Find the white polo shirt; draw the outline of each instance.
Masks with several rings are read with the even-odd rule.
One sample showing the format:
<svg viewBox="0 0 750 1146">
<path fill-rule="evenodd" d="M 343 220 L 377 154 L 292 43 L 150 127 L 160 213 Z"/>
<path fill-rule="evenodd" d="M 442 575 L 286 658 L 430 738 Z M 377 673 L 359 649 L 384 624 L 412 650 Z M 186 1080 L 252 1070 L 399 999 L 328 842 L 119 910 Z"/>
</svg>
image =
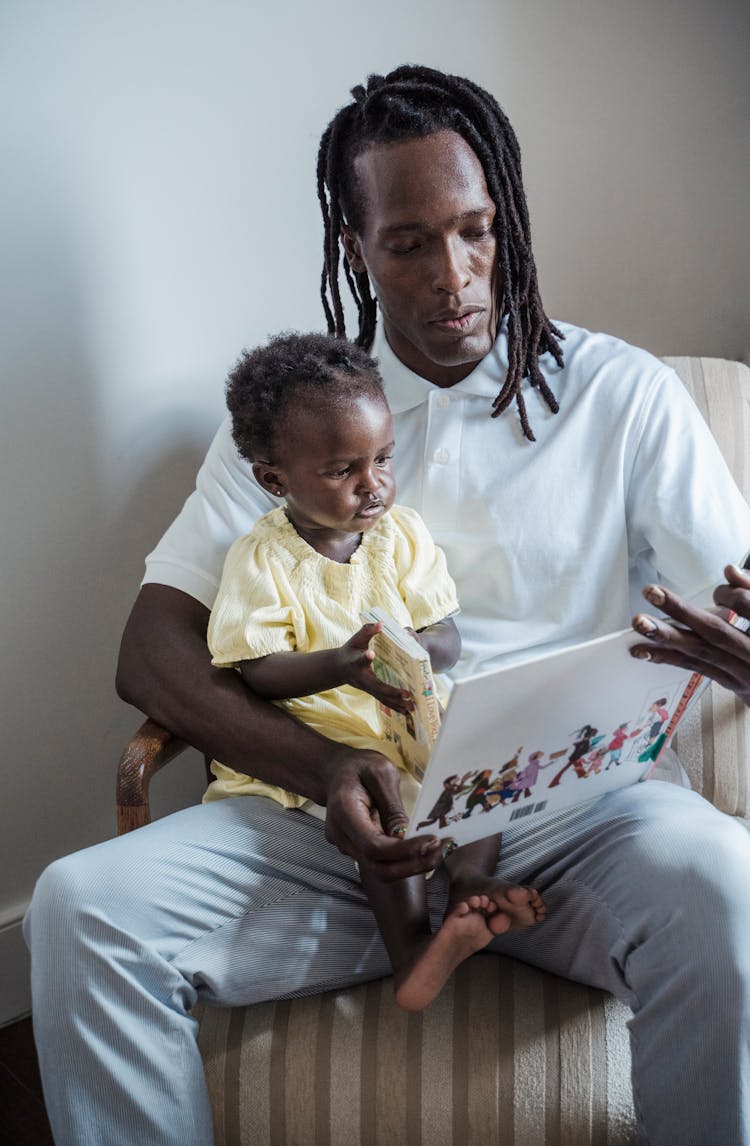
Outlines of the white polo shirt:
<svg viewBox="0 0 750 1146">
<path fill-rule="evenodd" d="M 380 328 L 374 346 L 394 416 L 398 501 L 419 511 L 443 551 L 458 589 L 463 650 L 456 676 L 493 667 L 502 659 L 556 647 L 625 627 L 642 604 L 639 588 L 654 578 L 690 596 L 720 581 L 724 564 L 737 560 L 750 546 L 750 512 L 730 475 L 711 434 L 678 377 L 659 360 L 612 337 L 558 323 L 565 336 L 562 370 L 546 355 L 541 365 L 561 408 L 554 416 L 536 391 L 524 383 L 528 413 L 537 442 L 529 444 L 522 435 L 514 403 L 497 419 L 489 415 L 507 370 L 507 340 L 502 330 L 492 351 L 467 378 L 450 389 L 440 389 L 408 370 L 393 354 Z M 212 607 L 228 546 L 274 505 L 235 450 L 228 417 L 219 429 L 199 473 L 195 491 L 148 560 L 145 581 L 174 586 Z"/>
</svg>

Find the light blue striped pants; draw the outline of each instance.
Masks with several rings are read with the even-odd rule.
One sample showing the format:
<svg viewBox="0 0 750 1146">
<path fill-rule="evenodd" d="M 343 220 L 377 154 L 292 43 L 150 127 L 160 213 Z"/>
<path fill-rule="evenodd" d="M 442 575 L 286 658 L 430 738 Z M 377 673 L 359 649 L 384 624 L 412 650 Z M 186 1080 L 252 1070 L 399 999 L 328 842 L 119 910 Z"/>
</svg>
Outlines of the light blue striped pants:
<svg viewBox="0 0 750 1146">
<path fill-rule="evenodd" d="M 58 860 L 40 878 L 25 924 L 32 957 L 35 1030 L 50 1119 L 59 1146 L 206 1146 L 212 1142 L 211 1118 L 190 1009 L 199 998 L 232 1005 L 315 992 L 387 974 L 388 961 L 351 861 L 326 842 L 321 821 L 261 798 L 241 797 L 187 809 L 139 831 Z M 525 832 L 506 832 L 498 875 L 539 887 L 550 909 L 547 923 L 494 941 L 493 948 L 562 975 L 610 990 L 631 1007 L 635 1098 L 645 1137 L 653 1146 L 733 1146 L 750 1144 L 750 835 L 691 791 L 653 781 L 618 793 Z M 437 923 L 447 891 L 444 873 L 429 882 L 431 909 Z"/>
</svg>

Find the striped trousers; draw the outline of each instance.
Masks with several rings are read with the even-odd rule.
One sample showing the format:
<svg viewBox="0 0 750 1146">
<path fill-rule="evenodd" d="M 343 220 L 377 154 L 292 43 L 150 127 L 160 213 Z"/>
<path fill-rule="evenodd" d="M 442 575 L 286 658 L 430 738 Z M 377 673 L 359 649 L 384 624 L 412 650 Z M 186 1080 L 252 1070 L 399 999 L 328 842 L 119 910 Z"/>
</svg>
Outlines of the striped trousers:
<svg viewBox="0 0 750 1146">
<path fill-rule="evenodd" d="M 42 873 L 25 922 L 31 952 L 35 1031 L 49 1116 L 58 1146 L 210 1146 L 211 1117 L 191 1009 L 198 1000 L 228 1005 L 309 994 L 386 975 L 390 966 L 352 862 L 326 841 L 321 821 L 258 797 L 240 797 L 187 809 L 140 830 L 57 861 Z M 650 781 L 526 829 L 506 831 L 497 875 L 539 887 L 550 909 L 545 924 L 497 938 L 490 948 L 563 976 L 609 990 L 630 1006 L 635 1104 L 643 1136 L 653 1146 L 750 1146 L 750 834 L 691 791 Z M 448 884 L 440 871 L 427 886 L 434 925 L 441 919 Z"/>
</svg>

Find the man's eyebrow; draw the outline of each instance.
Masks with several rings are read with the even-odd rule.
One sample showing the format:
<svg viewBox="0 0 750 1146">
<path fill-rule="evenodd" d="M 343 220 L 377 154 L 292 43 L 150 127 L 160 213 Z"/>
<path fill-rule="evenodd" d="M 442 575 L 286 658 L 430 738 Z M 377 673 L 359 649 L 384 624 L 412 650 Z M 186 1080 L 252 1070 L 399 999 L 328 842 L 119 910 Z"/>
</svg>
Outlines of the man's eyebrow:
<svg viewBox="0 0 750 1146">
<path fill-rule="evenodd" d="M 494 204 L 490 204 L 485 207 L 476 208 L 451 217 L 443 221 L 446 225 L 454 225 L 486 216 L 492 212 Z M 417 230 L 427 230 L 431 229 L 430 225 L 424 221 L 414 221 L 401 223 L 381 228 L 381 234 L 393 234 Z"/>
</svg>

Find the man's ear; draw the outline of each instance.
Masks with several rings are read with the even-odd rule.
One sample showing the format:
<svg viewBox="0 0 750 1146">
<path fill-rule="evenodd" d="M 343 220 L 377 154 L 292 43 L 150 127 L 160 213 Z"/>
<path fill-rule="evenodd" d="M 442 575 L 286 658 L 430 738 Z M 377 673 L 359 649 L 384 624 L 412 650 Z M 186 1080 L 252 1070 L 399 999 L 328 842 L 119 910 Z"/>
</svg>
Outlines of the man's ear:
<svg viewBox="0 0 750 1146">
<path fill-rule="evenodd" d="M 341 229 L 341 237 L 346 257 L 352 270 L 356 273 L 361 273 L 366 271 L 366 267 L 362 254 L 361 243 L 359 238 L 353 228 L 347 224 L 342 224 Z"/>
<path fill-rule="evenodd" d="M 280 497 L 284 495 L 285 491 L 285 485 L 282 472 L 277 468 L 273 467 L 271 463 L 259 461 L 252 464 L 253 474 L 260 485 L 268 492 L 275 496 Z"/>
</svg>

